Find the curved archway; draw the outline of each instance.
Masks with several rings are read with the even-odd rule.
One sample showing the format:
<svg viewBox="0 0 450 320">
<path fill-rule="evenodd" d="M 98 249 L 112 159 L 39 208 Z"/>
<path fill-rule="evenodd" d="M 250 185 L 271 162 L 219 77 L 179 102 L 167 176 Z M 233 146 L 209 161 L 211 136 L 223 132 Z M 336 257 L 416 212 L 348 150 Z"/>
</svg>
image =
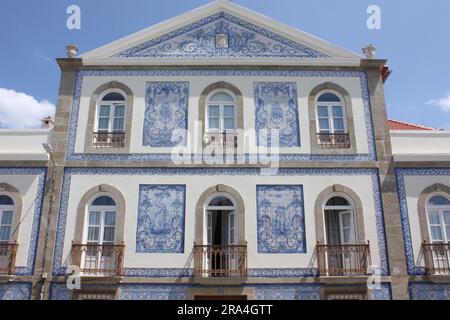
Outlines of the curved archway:
<svg viewBox="0 0 450 320">
<path fill-rule="evenodd" d="M 196 216 L 195 243 L 199 245 L 206 245 L 205 236 L 206 224 L 205 214 L 206 208 L 209 204 L 209 201 L 213 199 L 215 195 L 228 195 L 230 199 L 234 200 L 234 205 L 236 209 L 236 217 L 237 235 L 236 244 L 245 244 L 245 208 L 244 201 L 240 193 L 231 187 L 224 185 L 217 185 L 207 189 L 207 190 L 203 192 L 198 201 L 196 207 Z"/>
<path fill-rule="evenodd" d="M 22 205 L 23 205 L 22 198 L 20 191 L 12 185 L 5 183 L 0 183 L 0 195 L 5 195 L 11 198 L 14 204 L 14 209 L 11 227 L 10 238 L 10 242 L 14 242 L 18 241 L 19 229 L 21 223 Z"/>
<path fill-rule="evenodd" d="M 77 217 L 75 229 L 74 243 L 83 243 L 83 232 L 85 227 L 86 215 L 88 208 L 95 199 L 102 196 L 110 197 L 114 200 L 116 207 L 116 242 L 119 243 L 123 242 L 124 238 L 124 229 L 126 209 L 126 204 L 125 199 L 123 195 L 119 190 L 112 186 L 108 185 L 101 185 L 92 188 L 85 193 L 79 203 L 77 210 Z"/>
<path fill-rule="evenodd" d="M 102 85 L 95 90 L 91 96 L 90 100 L 85 142 L 85 153 L 128 153 L 130 146 L 130 139 L 132 124 L 131 118 L 132 119 L 134 100 L 134 96 L 132 90 L 125 84 L 116 81 L 112 81 Z M 94 130 L 96 121 L 96 112 L 99 101 L 108 93 L 115 92 L 113 91 L 118 91 L 123 94 L 126 101 L 126 105 L 124 117 L 125 118 L 124 127 L 125 138 L 124 143 L 124 148 L 113 149 L 103 148 L 92 148 Z"/>
<path fill-rule="evenodd" d="M 365 235 L 364 219 L 362 202 L 357 194 L 351 189 L 345 186 L 336 184 L 327 188 L 320 193 L 316 200 L 315 207 L 316 232 L 317 240 L 320 244 L 325 244 L 326 240 L 324 208 L 329 200 L 334 197 L 343 197 L 352 204 L 354 211 L 354 216 L 356 227 L 356 239 L 359 244 L 363 244 L 366 240 Z"/>
<path fill-rule="evenodd" d="M 341 86 L 331 82 L 327 82 L 317 86 L 311 90 L 308 99 L 308 110 L 310 122 L 310 133 L 311 149 L 312 153 L 319 154 L 328 153 L 331 151 L 319 147 L 317 136 L 318 131 L 317 124 L 316 103 L 318 96 L 322 94 L 320 93 L 333 92 L 337 93 L 337 96 L 342 98 L 343 102 L 346 124 L 350 142 L 350 148 L 340 149 L 333 149 L 333 152 L 344 153 L 350 153 L 348 154 L 356 153 L 356 141 L 351 97 L 347 90 L 342 87 Z"/>
</svg>

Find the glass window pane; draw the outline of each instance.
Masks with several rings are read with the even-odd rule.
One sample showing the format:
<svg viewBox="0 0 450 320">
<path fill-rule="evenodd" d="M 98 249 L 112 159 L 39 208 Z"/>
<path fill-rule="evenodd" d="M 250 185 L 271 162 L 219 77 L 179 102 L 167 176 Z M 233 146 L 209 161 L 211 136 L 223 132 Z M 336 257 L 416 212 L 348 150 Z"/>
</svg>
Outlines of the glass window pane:
<svg viewBox="0 0 450 320">
<path fill-rule="evenodd" d="M 208 116 L 211 117 L 219 117 L 219 106 L 217 105 L 210 105 L 209 107 L 209 111 Z"/>
<path fill-rule="evenodd" d="M 210 101 L 214 101 L 227 102 L 234 101 L 233 98 L 229 95 L 223 92 L 219 92 L 210 98 Z"/>
<path fill-rule="evenodd" d="M 330 129 L 329 124 L 329 123 L 328 119 L 319 119 L 319 129 L 322 130 L 328 130 Z"/>
<path fill-rule="evenodd" d="M 89 216 L 89 225 L 92 226 L 96 226 L 100 225 L 100 212 L 96 212 L 92 211 Z"/>
<path fill-rule="evenodd" d="M 333 119 L 334 128 L 336 131 L 339 130 L 341 131 L 344 130 L 344 123 L 343 119 Z"/>
<path fill-rule="evenodd" d="M 99 241 L 99 227 L 88 227 L 88 241 L 92 242 L 96 242 Z"/>
<path fill-rule="evenodd" d="M 2 225 L 10 225 L 12 224 L 13 212 L 14 211 L 4 211 L 3 214 L 1 222 Z"/>
<path fill-rule="evenodd" d="M 115 118 L 114 121 L 114 125 L 113 130 L 116 131 L 123 131 L 124 125 L 124 119 L 122 118 Z"/>
<path fill-rule="evenodd" d="M 11 227 L 9 226 L 4 226 L 0 227 L 0 241 L 9 241 L 10 239 L 10 233 Z"/>
<path fill-rule="evenodd" d="M 342 118 L 343 116 L 343 110 L 341 106 L 334 106 L 332 107 L 333 117 Z"/>
<path fill-rule="evenodd" d="M 111 198 L 107 196 L 100 196 L 93 201 L 92 206 L 114 206 L 116 205 L 115 201 Z"/>
<path fill-rule="evenodd" d="M 224 129 L 234 129 L 234 118 L 226 118 L 228 119 L 224 119 Z"/>
<path fill-rule="evenodd" d="M 98 129 L 101 130 L 108 130 L 109 128 L 109 118 L 100 118 L 99 120 Z"/>
<path fill-rule="evenodd" d="M 318 106 L 318 117 L 321 118 L 321 117 L 328 118 L 328 108 L 325 106 Z"/>
<path fill-rule="evenodd" d="M 350 206 L 349 202 L 344 198 L 342 197 L 333 197 L 327 201 L 326 206 Z"/>
<path fill-rule="evenodd" d="M 224 117 L 233 117 L 234 119 L 234 106 L 224 106 Z"/>
<path fill-rule="evenodd" d="M 216 197 L 210 201 L 209 206 L 215 207 L 219 206 L 226 207 L 231 207 L 233 206 L 233 202 L 227 198 L 222 196 L 218 196 Z"/>
<path fill-rule="evenodd" d="M 106 212 L 105 215 L 105 220 L 104 224 L 110 226 L 115 226 L 116 220 L 116 212 Z"/>
<path fill-rule="evenodd" d="M 114 238 L 115 228 L 113 227 L 105 227 L 104 230 L 104 242 L 114 242 L 115 239 Z"/>
<path fill-rule="evenodd" d="M 117 105 L 115 106 L 114 117 L 124 117 L 124 113 L 125 107 L 124 105 Z"/>
<path fill-rule="evenodd" d="M 219 129 L 219 119 L 217 118 L 210 118 L 209 121 L 209 129 Z"/>
<path fill-rule="evenodd" d="M 435 206 L 450 206 L 450 200 L 443 196 L 434 196 L 436 197 L 432 197 L 429 201 L 429 204 Z"/>
<path fill-rule="evenodd" d="M 430 225 L 440 225 L 440 221 L 439 214 L 437 211 L 430 211 L 428 215 L 429 217 L 429 221 Z"/>
<path fill-rule="evenodd" d="M 109 117 L 110 115 L 110 106 L 108 105 L 102 105 L 100 108 L 99 116 L 102 117 Z"/>
<path fill-rule="evenodd" d="M 125 101 L 125 99 L 120 93 L 114 92 L 106 95 L 105 96 L 102 100 L 103 101 Z"/>
<path fill-rule="evenodd" d="M 343 229 L 343 239 L 344 237 L 343 242 L 345 243 L 349 243 L 350 241 L 351 232 L 351 228 L 347 228 Z"/>
<path fill-rule="evenodd" d="M 351 214 L 349 213 L 344 213 L 346 214 L 342 214 L 342 224 L 344 228 L 346 227 L 350 227 L 351 225 Z"/>
<path fill-rule="evenodd" d="M 340 102 L 340 100 L 335 94 L 329 93 L 324 93 L 326 94 L 322 94 L 318 99 L 318 101 L 323 102 Z"/>
<path fill-rule="evenodd" d="M 12 199 L 8 196 L 4 195 L 0 195 L 0 205 L 14 205 L 14 203 Z"/>
<path fill-rule="evenodd" d="M 446 229 L 446 233 L 447 241 L 450 241 L 450 226 L 447 226 Z"/>
<path fill-rule="evenodd" d="M 443 240 L 442 236 L 441 227 L 439 226 L 432 226 L 434 227 L 430 227 L 431 233 L 432 242 L 433 241 L 441 241 Z"/>
</svg>

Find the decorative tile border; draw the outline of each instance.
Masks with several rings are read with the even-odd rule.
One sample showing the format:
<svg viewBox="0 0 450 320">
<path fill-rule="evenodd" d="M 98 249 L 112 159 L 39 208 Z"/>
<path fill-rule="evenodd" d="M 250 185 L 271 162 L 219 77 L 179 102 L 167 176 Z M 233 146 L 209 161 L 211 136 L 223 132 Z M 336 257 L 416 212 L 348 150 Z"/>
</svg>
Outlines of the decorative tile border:
<svg viewBox="0 0 450 320">
<path fill-rule="evenodd" d="M 0 284 L 0 301 L 5 300 L 31 300 L 32 283 L 28 282 L 13 282 L 15 283 L 10 283 Z"/>
<path fill-rule="evenodd" d="M 421 282 L 423 283 L 416 282 L 409 283 L 410 300 L 450 300 L 450 283 L 435 283 Z"/>
<path fill-rule="evenodd" d="M 291 253 L 306 253 L 306 237 L 303 189 L 303 185 L 257 185 L 257 243 L 258 253 L 284 254 Z"/>
<path fill-rule="evenodd" d="M 38 238 L 39 234 L 42 206 L 44 194 L 44 187 L 46 178 L 47 168 L 25 168 L 0 168 L 0 179 L 2 175 L 37 175 L 39 179 L 37 187 L 37 191 L 35 201 L 33 220 L 30 235 L 29 248 L 26 267 L 16 267 L 16 271 L 15 274 L 20 276 L 31 275 L 34 273 L 35 260 L 38 243 Z"/>
<path fill-rule="evenodd" d="M 171 161 L 172 154 L 153 154 L 149 153 L 145 154 L 94 154 L 74 153 L 75 146 L 80 104 L 81 91 L 84 77 L 176 77 L 183 76 L 187 77 L 200 76 L 230 77 L 234 76 L 243 77 L 330 77 L 356 77 L 360 79 L 364 108 L 365 120 L 369 150 L 369 154 L 345 155 L 325 155 L 303 154 L 280 154 L 280 161 L 376 161 L 376 154 L 372 114 L 369 93 L 367 76 L 364 71 L 297 71 L 275 70 L 201 70 L 194 69 L 190 70 L 81 70 L 77 72 L 76 82 L 74 92 L 73 103 L 69 126 L 66 160 L 94 161 Z M 246 159 L 258 156 L 249 154 L 243 156 Z M 193 159 L 202 155 L 191 155 Z"/>
<path fill-rule="evenodd" d="M 224 175 L 233 176 L 239 175 L 246 176 L 251 176 L 260 175 L 260 169 L 254 168 L 66 168 L 64 173 L 60 205 L 60 209 L 57 226 L 53 265 L 53 275 L 65 275 L 65 267 L 62 262 L 62 254 L 63 250 L 68 206 L 68 202 L 72 175 L 128 175 L 147 176 L 151 175 L 156 176 L 181 176 L 185 175 L 216 176 Z M 344 168 L 328 169 L 283 168 L 278 171 L 278 176 L 333 176 L 368 175 L 372 177 L 372 184 L 375 207 L 376 223 L 377 229 L 378 247 L 381 265 L 381 275 L 389 275 L 389 270 L 387 258 L 386 240 L 384 224 L 383 207 L 382 208 L 380 185 L 377 169 L 348 169 Z M 186 269 L 137 269 L 125 269 L 125 274 L 132 276 L 156 277 L 179 276 L 192 275 L 192 270 Z M 281 271 L 273 271 L 270 269 L 255 269 L 249 272 L 255 276 L 262 276 L 273 277 L 274 272 L 276 274 L 284 273 L 287 277 L 298 276 L 308 276 L 315 274 L 314 270 L 302 269 L 276 269 Z"/>
<path fill-rule="evenodd" d="M 136 57 L 157 58 L 178 57 L 201 58 L 224 57 L 253 57 L 266 58 L 270 57 L 287 58 L 325 58 L 329 56 L 258 26 L 222 11 L 151 40 L 116 54 L 115 57 L 136 58 Z M 223 34 L 227 36 L 228 44 L 227 48 L 216 48 L 216 34 Z"/>
<path fill-rule="evenodd" d="M 420 267 L 415 265 L 413 248 L 412 243 L 411 230 L 409 221 L 409 217 L 406 194 L 406 188 L 404 178 L 406 176 L 450 176 L 450 168 L 398 168 L 395 170 L 397 183 L 397 191 L 400 207 L 400 214 L 405 246 L 405 251 L 408 273 L 410 275 L 425 275 L 425 267 Z"/>
</svg>

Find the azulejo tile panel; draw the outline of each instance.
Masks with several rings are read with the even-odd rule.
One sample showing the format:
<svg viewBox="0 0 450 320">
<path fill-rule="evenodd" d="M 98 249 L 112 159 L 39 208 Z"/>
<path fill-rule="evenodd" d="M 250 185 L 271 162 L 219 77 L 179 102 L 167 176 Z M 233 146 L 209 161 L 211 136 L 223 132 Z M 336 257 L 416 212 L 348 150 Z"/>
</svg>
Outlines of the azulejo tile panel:
<svg viewBox="0 0 450 320">
<path fill-rule="evenodd" d="M 300 285 L 284 284 L 286 285 L 259 285 L 255 286 L 255 296 L 256 300 L 321 300 L 321 285 L 318 284 Z"/>
<path fill-rule="evenodd" d="M 34 271 L 34 267 L 37 248 L 38 243 L 38 239 L 42 210 L 42 206 L 44 194 L 44 188 L 46 176 L 47 171 L 46 168 L 28 168 L 24 167 L 22 168 L 0 168 L 0 182 L 2 175 L 36 175 L 38 178 L 38 183 L 37 190 L 34 203 L 32 227 L 31 228 L 29 244 L 29 248 L 26 266 L 20 266 L 16 267 L 15 275 L 32 275 Z"/>
<path fill-rule="evenodd" d="M 334 78 L 339 77 L 350 78 L 352 77 L 359 78 L 361 86 L 364 107 L 365 121 L 369 153 L 367 154 L 343 155 L 325 155 L 303 154 L 298 153 L 290 154 L 280 154 L 280 161 L 365 161 L 369 160 L 373 161 L 377 160 L 376 153 L 371 108 L 367 78 L 366 72 L 360 71 L 318 71 L 296 70 L 225 70 L 215 69 L 207 70 L 195 69 L 185 70 L 165 69 L 157 70 L 153 69 L 143 70 L 82 70 L 78 71 L 76 81 L 73 99 L 73 103 L 69 127 L 67 150 L 66 156 L 67 160 L 90 161 L 171 161 L 172 157 L 171 153 L 148 153 L 126 154 L 93 154 L 75 153 L 76 136 L 80 106 L 80 100 L 84 77 L 108 77 L 112 78 L 121 77 L 177 77 L 181 76 L 188 77 L 237 77 L 235 76 L 252 78 L 257 77 L 287 77 L 291 78 L 308 77 L 313 77 Z M 258 156 L 257 155 L 248 154 L 243 156 L 246 159 Z M 200 156 L 192 154 L 192 158 Z"/>
<path fill-rule="evenodd" d="M 324 58 L 328 56 L 304 45 L 292 41 L 286 38 L 224 12 L 220 12 L 183 27 L 152 40 L 126 50 L 116 55 L 117 57 L 136 58 L 140 57 L 151 58 L 178 58 L 182 57 L 191 58 L 239 57 L 249 57 L 268 58 L 272 57 L 287 58 Z M 221 35 L 224 40 L 223 45 L 217 45 L 217 35 Z"/>
<path fill-rule="evenodd" d="M 414 282 L 409 285 L 410 300 L 450 300 L 450 283 L 422 283 Z"/>
<path fill-rule="evenodd" d="M 146 89 L 146 106 L 144 118 L 143 135 L 143 146 L 158 147 L 174 147 L 181 143 L 185 144 L 185 138 L 172 140 L 172 135 L 178 130 L 186 130 L 188 117 L 189 86 L 189 82 L 148 82 Z"/>
<path fill-rule="evenodd" d="M 258 253 L 306 253 L 306 243 L 304 213 L 303 190 L 303 186 L 299 185 L 276 185 L 257 185 L 257 229 Z"/>
<path fill-rule="evenodd" d="M 186 187 L 183 185 L 140 185 L 136 240 L 136 253 L 184 253 L 184 239 L 185 201 L 185 197 Z"/>
<path fill-rule="evenodd" d="M 10 283 L 0 284 L 0 300 L 30 300 L 31 298 L 31 290 L 32 284 L 27 282 L 16 282 L 14 283 Z"/>
<path fill-rule="evenodd" d="M 399 200 L 400 210 L 400 215 L 402 227 L 407 267 L 409 275 L 421 275 L 425 274 L 425 268 L 422 266 L 416 266 L 415 262 L 413 246 L 412 247 L 411 227 L 409 222 L 409 218 L 405 180 L 405 176 L 448 176 L 450 179 L 450 168 L 397 168 L 396 170 L 397 192 Z"/>
<path fill-rule="evenodd" d="M 135 285 L 132 284 L 128 285 L 121 285 L 121 299 L 124 300 L 187 300 L 187 291 L 190 286 L 182 285 L 157 285 L 145 284 Z"/>
<path fill-rule="evenodd" d="M 268 82 L 254 82 L 254 99 L 256 107 L 255 114 L 256 123 L 255 125 L 257 136 L 258 146 L 268 146 L 273 145 L 273 141 L 274 136 L 270 131 L 277 130 L 279 138 L 279 147 L 299 147 L 300 143 L 298 105 L 296 83 Z"/>
</svg>

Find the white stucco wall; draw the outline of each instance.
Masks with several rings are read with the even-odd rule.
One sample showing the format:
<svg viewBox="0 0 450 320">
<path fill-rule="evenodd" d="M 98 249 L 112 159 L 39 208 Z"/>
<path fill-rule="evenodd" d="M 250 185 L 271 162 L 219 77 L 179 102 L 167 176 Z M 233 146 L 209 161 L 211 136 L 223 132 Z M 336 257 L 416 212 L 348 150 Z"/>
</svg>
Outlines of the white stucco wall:
<svg viewBox="0 0 450 320">
<path fill-rule="evenodd" d="M 88 122 L 90 98 L 95 90 L 102 85 L 111 81 L 118 81 L 128 86 L 134 94 L 134 101 L 130 153 L 170 153 L 172 148 L 160 148 L 142 147 L 143 122 L 145 109 L 145 90 L 147 81 L 188 81 L 190 88 L 188 123 L 190 132 L 194 132 L 194 123 L 199 117 L 199 97 L 205 88 L 211 84 L 221 81 L 227 82 L 237 87 L 242 92 L 244 99 L 244 130 L 255 129 L 255 114 L 254 91 L 253 86 L 254 82 L 297 82 L 301 148 L 281 148 L 280 153 L 302 153 L 307 154 L 311 152 L 310 141 L 308 104 L 308 96 L 313 88 L 325 82 L 333 82 L 345 88 L 352 98 L 352 102 L 355 130 L 357 152 L 363 154 L 368 153 L 368 147 L 361 87 L 359 77 L 239 77 L 203 76 L 181 77 L 99 77 L 91 77 L 85 76 L 83 80 L 75 148 L 75 153 L 83 153 L 85 140 L 87 122 Z M 247 149 L 248 153 L 255 153 L 255 150 Z"/>
<path fill-rule="evenodd" d="M 205 176 L 187 176 L 179 175 L 175 176 L 115 175 L 72 175 L 68 208 L 62 261 L 66 261 L 70 253 L 71 243 L 74 238 L 77 206 L 85 192 L 92 188 L 101 184 L 107 184 L 113 186 L 121 191 L 126 199 L 125 238 L 126 249 L 124 264 L 124 268 L 186 268 L 193 247 L 195 232 L 195 206 L 202 193 L 209 188 L 218 184 L 224 184 L 233 188 L 241 194 L 245 202 L 245 236 L 248 243 L 248 268 L 306 268 L 310 266 L 315 251 L 316 241 L 316 227 L 314 213 L 314 206 L 318 195 L 326 188 L 334 184 L 344 185 L 355 191 L 359 196 L 363 205 L 366 237 L 371 243 L 372 262 L 376 265 L 380 265 L 375 213 L 375 208 L 371 175 L 351 176 Z M 139 184 L 186 184 L 185 250 L 183 254 L 135 254 L 136 236 L 136 225 L 138 208 Z M 303 185 L 304 195 L 305 219 L 307 254 L 257 254 L 256 185 L 259 184 L 282 184 Z"/>
<path fill-rule="evenodd" d="M 48 155 L 41 144 L 48 142 L 48 138 L 50 133 L 50 129 L 33 129 L 25 130 L 27 129 L 20 130 L 0 129 L 0 160 L 10 160 L 14 161 L 27 160 L 35 160 L 48 161 Z"/>
<path fill-rule="evenodd" d="M 394 156 L 396 161 L 420 161 L 418 160 L 427 161 L 450 161 L 450 132 L 446 131 L 391 131 L 391 139 Z"/>
</svg>

